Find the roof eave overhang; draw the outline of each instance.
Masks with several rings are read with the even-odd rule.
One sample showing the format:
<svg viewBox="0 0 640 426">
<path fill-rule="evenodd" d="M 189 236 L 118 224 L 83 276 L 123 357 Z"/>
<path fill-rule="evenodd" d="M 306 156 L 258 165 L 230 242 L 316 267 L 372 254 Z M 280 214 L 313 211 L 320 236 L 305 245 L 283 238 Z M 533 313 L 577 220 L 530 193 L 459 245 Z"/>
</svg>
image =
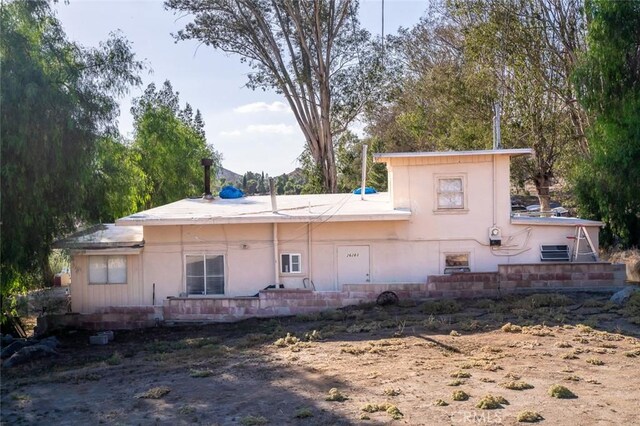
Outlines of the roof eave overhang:
<svg viewBox="0 0 640 426">
<path fill-rule="evenodd" d="M 267 216 L 254 217 L 250 216 L 210 217 L 196 218 L 123 218 L 116 221 L 116 226 L 147 226 L 204 225 L 241 224 L 259 224 L 282 223 L 315 223 L 338 222 L 359 222 L 382 221 L 408 221 L 411 217 L 411 211 L 397 210 L 389 213 L 363 214 L 352 214 L 331 216 L 330 214 L 319 216 L 294 216 L 283 214 L 274 214 Z"/>
</svg>

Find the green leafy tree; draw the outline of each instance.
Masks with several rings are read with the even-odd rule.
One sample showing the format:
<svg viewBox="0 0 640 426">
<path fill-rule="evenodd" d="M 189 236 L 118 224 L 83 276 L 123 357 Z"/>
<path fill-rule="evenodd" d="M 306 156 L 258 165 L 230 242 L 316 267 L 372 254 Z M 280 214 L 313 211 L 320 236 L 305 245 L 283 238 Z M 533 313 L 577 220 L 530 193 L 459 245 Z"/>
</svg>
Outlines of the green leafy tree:
<svg viewBox="0 0 640 426">
<path fill-rule="evenodd" d="M 119 111 L 114 97 L 125 93 L 130 85 L 140 83 L 138 74 L 143 65 L 136 60 L 128 42 L 116 33 L 96 48 L 86 48 L 68 41 L 62 28 L 45 0 L 3 2 L 0 12 L 0 58 L 1 66 L 0 97 L 3 105 L 0 112 L 1 166 L 1 283 L 3 296 L 52 279 L 48 259 L 52 240 L 73 230 L 82 217 L 86 191 L 91 187 L 92 169 L 98 142 L 106 136 L 116 134 L 115 120 Z"/>
<path fill-rule="evenodd" d="M 640 246 L 640 2 L 591 0 L 586 2 L 586 11 L 588 19 L 588 49 L 575 76 L 581 102 L 595 118 L 590 131 L 590 155 L 579 165 L 574 186 L 582 213 L 589 217 L 603 220 L 606 224 L 604 243 L 618 242 L 625 246 Z"/>
<path fill-rule="evenodd" d="M 169 81 L 165 81 L 161 89 L 157 90 L 154 84 L 150 84 L 141 98 L 135 100 L 132 110 L 135 132 L 133 148 L 139 155 L 139 165 L 147 178 L 149 194 L 145 199 L 146 209 L 176 201 L 183 198 L 202 194 L 203 171 L 199 161 L 203 158 L 212 158 L 216 160 L 212 169 L 212 176 L 216 175 L 215 171 L 219 164 L 219 155 L 206 143 L 202 126 L 193 119 L 190 105 L 180 110 L 179 94 L 174 91 Z"/>
<path fill-rule="evenodd" d="M 106 136 L 97 143 L 97 151 L 93 161 L 91 171 L 92 176 L 85 202 L 86 217 L 91 222 L 112 222 L 116 219 L 133 213 L 142 209 L 145 205 L 149 194 L 145 175 L 140 166 L 141 154 L 129 145 L 110 136 Z"/>
<path fill-rule="evenodd" d="M 319 175 L 319 184 L 312 187 L 325 192 L 336 192 L 338 188 L 334 148 L 335 137 L 345 130 L 371 100 L 378 94 L 383 82 L 378 50 L 367 31 L 361 28 L 357 18 L 358 4 L 357 0 L 319 0 L 305 1 L 283 0 L 166 0 L 165 5 L 169 8 L 193 16 L 194 20 L 178 33 L 177 40 L 195 39 L 222 51 L 237 55 L 253 68 L 248 84 L 250 88 L 273 89 L 285 97 L 306 139 L 308 160 L 314 163 L 313 172 Z"/>
</svg>

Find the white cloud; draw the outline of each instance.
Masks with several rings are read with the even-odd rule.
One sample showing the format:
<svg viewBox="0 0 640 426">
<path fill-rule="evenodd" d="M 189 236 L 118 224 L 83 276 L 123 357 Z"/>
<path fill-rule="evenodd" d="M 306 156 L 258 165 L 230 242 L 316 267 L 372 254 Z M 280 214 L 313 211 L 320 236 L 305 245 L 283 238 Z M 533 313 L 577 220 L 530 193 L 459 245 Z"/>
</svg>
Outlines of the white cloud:
<svg viewBox="0 0 640 426">
<path fill-rule="evenodd" d="M 294 129 L 293 126 L 284 124 L 266 124 L 264 125 L 250 125 L 246 127 L 246 132 L 254 134 L 255 133 L 285 134 L 293 134 Z"/>
<path fill-rule="evenodd" d="M 229 131 L 220 131 L 219 134 L 221 136 L 229 137 L 233 137 L 240 136 L 242 133 L 242 131 L 238 130 L 233 130 Z"/>
<path fill-rule="evenodd" d="M 234 112 L 243 114 L 245 113 L 270 112 L 289 112 L 290 110 L 288 106 L 284 102 L 275 101 L 271 103 L 261 102 L 256 102 L 247 104 L 234 108 Z"/>
</svg>

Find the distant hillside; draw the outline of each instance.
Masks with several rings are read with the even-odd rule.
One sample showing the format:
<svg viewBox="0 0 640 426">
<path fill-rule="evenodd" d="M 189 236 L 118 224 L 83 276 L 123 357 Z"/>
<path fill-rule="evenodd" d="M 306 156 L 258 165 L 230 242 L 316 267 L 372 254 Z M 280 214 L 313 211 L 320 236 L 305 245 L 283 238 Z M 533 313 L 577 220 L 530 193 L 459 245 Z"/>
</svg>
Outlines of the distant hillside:
<svg viewBox="0 0 640 426">
<path fill-rule="evenodd" d="M 242 182 L 242 175 L 236 173 L 227 169 L 221 167 L 218 169 L 218 173 L 217 175 L 218 179 L 224 178 L 226 182 Z"/>
</svg>

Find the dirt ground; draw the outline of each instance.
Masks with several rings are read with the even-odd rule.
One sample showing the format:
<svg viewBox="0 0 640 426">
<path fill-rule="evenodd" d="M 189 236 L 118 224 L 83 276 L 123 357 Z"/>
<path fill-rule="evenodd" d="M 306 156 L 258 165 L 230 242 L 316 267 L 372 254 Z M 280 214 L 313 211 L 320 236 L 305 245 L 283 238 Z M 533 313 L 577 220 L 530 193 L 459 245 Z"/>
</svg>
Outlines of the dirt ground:
<svg viewBox="0 0 640 426">
<path fill-rule="evenodd" d="M 162 327 L 141 331 L 116 332 L 115 340 L 106 346 L 89 346 L 88 334 L 79 332 L 60 335 L 60 355 L 2 371 L 1 398 L 1 424 L 83 425 L 94 424 L 318 425 L 385 424 L 435 425 L 446 424 L 518 424 L 517 417 L 522 411 L 534 411 L 542 417 L 541 424 L 616 424 L 623 425 L 640 424 L 640 297 L 635 297 L 622 308 L 607 302 L 609 295 L 580 293 L 567 295 L 545 294 L 494 300 L 423 302 L 384 307 L 368 305 L 314 315 L 265 320 L 253 320 L 232 324 Z M 575 396 L 566 400 L 549 396 L 549 388 L 556 384 L 566 386 Z M 497 409 L 476 408 L 487 394 L 506 399 Z M 469 399 L 455 402 L 453 392 L 464 391 Z M 326 400 L 330 394 L 336 399 L 347 398 L 342 401 Z M 526 388 L 515 391 L 504 386 Z M 435 405 L 438 399 L 449 405 Z"/>
</svg>

